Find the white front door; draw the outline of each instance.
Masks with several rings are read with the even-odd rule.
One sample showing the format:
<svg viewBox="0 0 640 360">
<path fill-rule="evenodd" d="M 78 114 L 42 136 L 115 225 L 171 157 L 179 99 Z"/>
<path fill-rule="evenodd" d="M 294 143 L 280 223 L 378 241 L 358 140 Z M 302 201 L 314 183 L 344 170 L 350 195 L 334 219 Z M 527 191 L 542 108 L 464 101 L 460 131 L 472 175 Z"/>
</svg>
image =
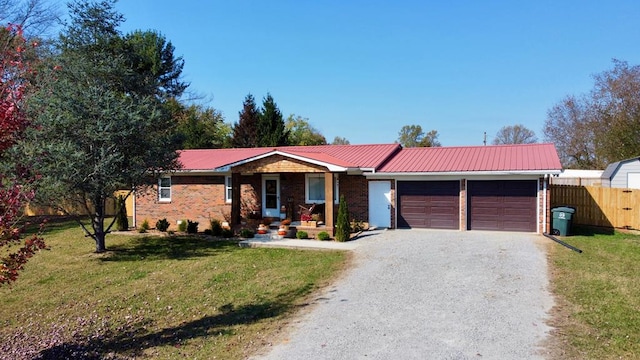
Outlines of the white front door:
<svg viewBox="0 0 640 360">
<path fill-rule="evenodd" d="M 280 217 L 280 192 L 279 175 L 263 175 L 262 180 L 262 217 Z"/>
<path fill-rule="evenodd" d="M 389 181 L 370 181 L 368 186 L 369 192 L 369 226 L 379 228 L 389 228 L 391 223 L 391 185 Z"/>
</svg>

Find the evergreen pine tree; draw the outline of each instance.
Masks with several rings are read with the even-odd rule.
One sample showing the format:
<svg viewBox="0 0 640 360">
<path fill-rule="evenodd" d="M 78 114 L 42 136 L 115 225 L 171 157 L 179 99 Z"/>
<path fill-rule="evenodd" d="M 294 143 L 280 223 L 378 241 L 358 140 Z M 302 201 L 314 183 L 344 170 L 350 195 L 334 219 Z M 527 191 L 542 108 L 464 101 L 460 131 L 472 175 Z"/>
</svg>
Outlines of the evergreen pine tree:
<svg viewBox="0 0 640 360">
<path fill-rule="evenodd" d="M 247 94 L 243 103 L 243 109 L 239 114 L 239 120 L 233 128 L 232 147 L 237 148 L 259 147 L 258 138 L 258 125 L 260 114 L 257 109 L 253 95 Z"/>
<path fill-rule="evenodd" d="M 262 110 L 259 117 L 257 129 L 258 139 L 258 147 L 285 146 L 289 145 L 289 131 L 286 129 L 284 119 L 273 98 L 269 93 L 263 100 Z"/>
<path fill-rule="evenodd" d="M 116 227 L 118 231 L 127 231 L 129 228 L 128 218 L 126 206 L 126 200 L 123 195 L 119 195 L 116 200 Z"/>
<path fill-rule="evenodd" d="M 338 214 L 336 225 L 336 230 L 335 237 L 336 241 L 342 242 L 350 240 L 350 233 L 351 227 L 350 225 L 348 207 L 345 199 L 343 195 L 341 195 L 340 198 Z"/>
</svg>

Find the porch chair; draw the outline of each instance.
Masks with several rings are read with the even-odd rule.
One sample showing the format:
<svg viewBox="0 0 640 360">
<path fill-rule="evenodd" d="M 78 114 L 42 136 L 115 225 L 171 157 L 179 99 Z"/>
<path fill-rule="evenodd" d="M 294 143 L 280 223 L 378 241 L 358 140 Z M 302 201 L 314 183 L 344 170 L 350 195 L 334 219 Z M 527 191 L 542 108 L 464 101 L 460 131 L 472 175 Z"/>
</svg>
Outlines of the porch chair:
<svg viewBox="0 0 640 360">
<path fill-rule="evenodd" d="M 316 204 L 312 204 L 309 208 L 306 207 L 302 205 L 299 205 L 299 209 L 300 208 L 298 213 L 300 216 L 301 221 L 307 221 L 311 219 L 311 216 L 316 206 Z M 303 217 L 308 218 L 303 220 Z"/>
</svg>

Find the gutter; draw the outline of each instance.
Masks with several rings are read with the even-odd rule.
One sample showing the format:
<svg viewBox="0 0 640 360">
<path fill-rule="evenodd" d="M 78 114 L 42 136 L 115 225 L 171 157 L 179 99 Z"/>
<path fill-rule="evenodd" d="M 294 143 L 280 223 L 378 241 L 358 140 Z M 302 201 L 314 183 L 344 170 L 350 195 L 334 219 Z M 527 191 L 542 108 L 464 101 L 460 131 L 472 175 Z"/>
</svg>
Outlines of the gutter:
<svg viewBox="0 0 640 360">
<path fill-rule="evenodd" d="M 480 175 L 535 175 L 540 176 L 561 174 L 561 170 L 534 170 L 512 171 L 472 171 L 462 171 L 440 172 L 377 172 L 366 175 L 368 177 L 394 177 L 417 176 L 457 176 Z"/>
</svg>

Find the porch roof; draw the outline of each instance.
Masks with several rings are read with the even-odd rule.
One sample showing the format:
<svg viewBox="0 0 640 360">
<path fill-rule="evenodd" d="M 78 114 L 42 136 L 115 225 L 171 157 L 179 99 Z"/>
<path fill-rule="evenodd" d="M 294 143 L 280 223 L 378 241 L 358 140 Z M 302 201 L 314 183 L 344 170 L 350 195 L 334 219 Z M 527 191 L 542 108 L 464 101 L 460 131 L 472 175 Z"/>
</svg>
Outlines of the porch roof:
<svg viewBox="0 0 640 360">
<path fill-rule="evenodd" d="M 373 144 L 371 145 L 333 145 L 299 146 L 259 148 L 209 149 L 183 150 L 179 152 L 179 160 L 182 165 L 182 171 L 225 171 L 228 167 L 245 163 L 272 155 L 278 154 L 295 158 L 305 161 L 325 164 L 331 167 L 367 169 L 376 170 L 402 147 L 398 144 Z"/>
</svg>

